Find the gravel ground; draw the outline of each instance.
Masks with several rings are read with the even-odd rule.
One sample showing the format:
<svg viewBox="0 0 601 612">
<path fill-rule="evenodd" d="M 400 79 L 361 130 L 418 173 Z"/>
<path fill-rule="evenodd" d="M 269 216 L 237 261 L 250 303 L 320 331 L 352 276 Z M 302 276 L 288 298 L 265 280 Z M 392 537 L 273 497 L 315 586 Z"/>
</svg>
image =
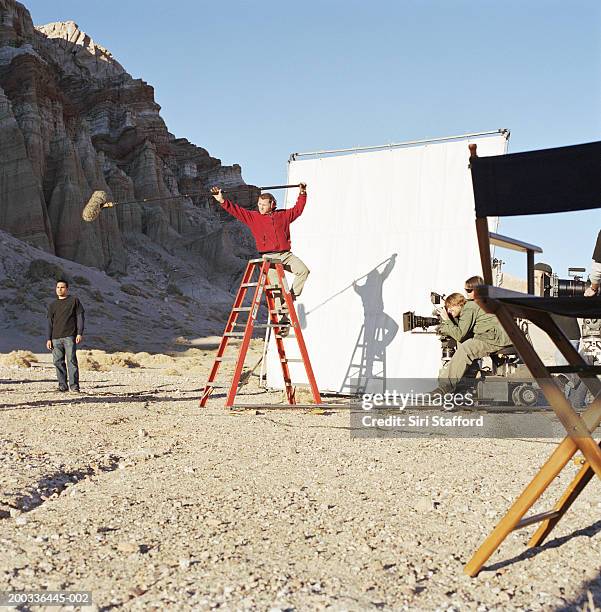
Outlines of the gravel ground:
<svg viewBox="0 0 601 612">
<path fill-rule="evenodd" d="M 233 414 L 224 409 L 224 394 L 215 395 L 204 410 L 197 407 L 201 379 L 167 376 L 159 368 L 82 373 L 82 395 L 57 393 L 53 369 L 46 358 L 30 370 L 0 367 L 0 480 L 0 590 L 92 590 L 95 609 L 244 610 L 575 610 L 601 606 L 601 500 L 598 480 L 591 483 L 543 547 L 530 553 L 524 546 L 534 527 L 513 533 L 475 580 L 463 575 L 463 565 L 558 442 L 554 440 L 396 439 L 352 439 L 348 411 L 332 411 L 320 416 L 307 411 L 261 410 L 260 405 L 282 401 L 280 393 L 262 391 L 253 379 L 244 389 L 243 402 L 257 404 L 258 409 Z M 548 509 L 577 468 L 572 463 L 536 510 Z"/>
</svg>

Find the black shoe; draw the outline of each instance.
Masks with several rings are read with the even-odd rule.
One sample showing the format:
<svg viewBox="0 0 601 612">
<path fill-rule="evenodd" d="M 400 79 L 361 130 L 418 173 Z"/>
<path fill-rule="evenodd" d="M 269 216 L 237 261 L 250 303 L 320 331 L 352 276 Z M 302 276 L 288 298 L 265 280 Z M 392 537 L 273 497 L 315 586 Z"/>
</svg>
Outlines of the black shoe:
<svg viewBox="0 0 601 612">
<path fill-rule="evenodd" d="M 67 392 L 69 390 L 68 387 L 60 386 L 59 386 L 57 390 L 60 392 Z"/>
<path fill-rule="evenodd" d="M 72 392 L 80 393 L 80 389 L 79 386 L 73 386 L 75 387 L 71 387 L 70 390 Z"/>
</svg>

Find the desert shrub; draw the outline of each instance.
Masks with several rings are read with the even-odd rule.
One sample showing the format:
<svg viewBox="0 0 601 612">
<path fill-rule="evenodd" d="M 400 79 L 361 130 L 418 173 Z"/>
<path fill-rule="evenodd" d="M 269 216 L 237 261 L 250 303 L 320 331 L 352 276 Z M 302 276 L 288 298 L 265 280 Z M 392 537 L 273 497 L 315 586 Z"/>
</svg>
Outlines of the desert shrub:
<svg viewBox="0 0 601 612">
<path fill-rule="evenodd" d="M 77 275 L 79 276 L 73 276 L 73 282 L 78 285 L 83 286 L 87 286 L 91 285 L 91 281 L 86 277 Z"/>
<path fill-rule="evenodd" d="M 142 292 L 138 286 L 131 284 L 122 284 L 120 288 L 123 292 L 133 296 L 141 296 Z"/>
<path fill-rule="evenodd" d="M 133 356 L 137 360 L 145 366 L 156 366 L 166 364 L 170 364 L 174 362 L 174 358 L 168 355 L 162 354 L 158 354 L 138 353 Z"/>
<path fill-rule="evenodd" d="M 19 286 L 15 281 L 9 278 L 6 278 L 0 281 L 0 287 L 5 288 L 15 288 Z"/>
<path fill-rule="evenodd" d="M 174 283 L 169 283 L 167 286 L 166 290 L 167 294 L 171 295 L 182 296 L 183 294 L 179 287 Z"/>
<path fill-rule="evenodd" d="M 37 357 L 32 353 L 28 351 L 16 350 L 18 351 L 13 351 L 5 355 L 0 355 L 0 363 L 9 366 L 16 366 L 20 368 L 30 368 L 32 363 L 38 362 Z"/>
<path fill-rule="evenodd" d="M 77 352 L 79 368 L 82 370 L 101 371 L 105 371 L 109 369 L 105 366 L 101 365 L 92 355 L 90 351 L 82 351 L 80 350 Z"/>
<path fill-rule="evenodd" d="M 61 266 L 42 259 L 36 259 L 31 261 L 26 274 L 28 278 L 34 281 L 39 281 L 56 280 L 60 278 L 67 278 Z"/>
<path fill-rule="evenodd" d="M 108 371 L 111 367 L 130 368 L 140 367 L 139 363 L 131 353 L 116 352 L 111 354 L 98 350 L 92 350 L 90 351 L 78 351 L 78 360 L 82 359 L 82 369 L 102 371 Z"/>
<path fill-rule="evenodd" d="M 111 354 L 106 354 L 106 359 L 109 364 L 115 366 L 125 368 L 135 368 L 140 367 L 140 363 L 133 357 L 135 356 L 130 353 L 119 352 Z"/>
</svg>

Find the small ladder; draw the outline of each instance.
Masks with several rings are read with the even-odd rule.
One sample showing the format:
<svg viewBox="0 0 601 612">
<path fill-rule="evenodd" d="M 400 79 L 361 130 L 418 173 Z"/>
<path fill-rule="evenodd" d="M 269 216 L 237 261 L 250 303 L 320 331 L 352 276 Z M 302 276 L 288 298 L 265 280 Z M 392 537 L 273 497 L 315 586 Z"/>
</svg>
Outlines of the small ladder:
<svg viewBox="0 0 601 612">
<path fill-rule="evenodd" d="M 288 288 L 283 266 L 279 261 L 265 257 L 251 260 L 247 265 L 230 314 L 208 379 L 199 402 L 201 407 L 205 406 L 214 388 L 230 387 L 225 406 L 232 409 L 239 386 L 242 370 L 254 328 L 265 327 L 273 329 L 287 397 L 289 405 L 296 405 L 295 390 L 290 376 L 289 363 L 303 362 L 315 404 L 321 404 L 321 397 L 317 386 L 291 293 Z M 218 384 L 217 375 L 222 362 L 236 360 L 236 364 L 233 377 L 230 384 Z M 285 351 L 284 340 L 291 330 L 301 353 L 301 359 L 288 359 Z M 264 293 L 266 299 L 269 315 L 267 325 L 255 324 Z M 226 359 L 225 354 L 229 341 L 235 338 L 241 338 L 241 343 L 237 357 Z M 281 294 L 286 306 L 286 310 L 278 313 L 274 294 Z M 275 269 L 279 282 L 274 285 L 269 284 L 268 274 L 270 269 Z M 250 288 L 254 288 L 250 305 L 243 306 Z M 281 324 L 278 315 L 287 314 L 290 323 Z M 247 315 L 246 322 L 238 323 L 238 315 Z M 258 270 L 258 278 L 253 279 Z M 235 331 L 242 327 L 245 331 Z"/>
</svg>

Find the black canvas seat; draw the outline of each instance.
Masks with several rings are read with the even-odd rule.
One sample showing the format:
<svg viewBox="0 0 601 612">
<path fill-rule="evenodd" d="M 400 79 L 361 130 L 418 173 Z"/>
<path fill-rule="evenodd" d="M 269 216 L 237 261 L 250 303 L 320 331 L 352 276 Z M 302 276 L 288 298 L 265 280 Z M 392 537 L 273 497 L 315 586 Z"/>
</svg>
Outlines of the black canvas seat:
<svg viewBox="0 0 601 612">
<path fill-rule="evenodd" d="M 541 523 L 527 544 L 531 547 L 541 545 L 593 476 L 601 477 L 601 445 L 591 437 L 601 422 L 601 383 L 597 376 L 599 368 L 590 366 L 577 351 L 561 326 L 561 317 L 601 318 L 601 297 L 541 297 L 509 291 L 493 286 L 488 217 L 541 214 L 601 208 L 601 141 L 587 144 L 498 156 L 477 158 L 476 145 L 470 145 L 470 159 L 476 214 L 476 228 L 485 285 L 475 287 L 474 298 L 483 309 L 497 316 L 527 368 L 533 375 L 567 434 L 535 476 L 466 565 L 465 572 L 471 576 L 477 575 L 484 564 L 513 530 Z M 582 453 L 579 471 L 551 510 L 527 517 L 524 516 L 578 451 Z M 546 332 L 567 362 L 567 366 L 546 366 L 517 323 L 516 318 L 529 320 Z M 576 413 L 552 374 L 560 371 L 577 373 L 595 399 L 582 413 Z"/>
</svg>

